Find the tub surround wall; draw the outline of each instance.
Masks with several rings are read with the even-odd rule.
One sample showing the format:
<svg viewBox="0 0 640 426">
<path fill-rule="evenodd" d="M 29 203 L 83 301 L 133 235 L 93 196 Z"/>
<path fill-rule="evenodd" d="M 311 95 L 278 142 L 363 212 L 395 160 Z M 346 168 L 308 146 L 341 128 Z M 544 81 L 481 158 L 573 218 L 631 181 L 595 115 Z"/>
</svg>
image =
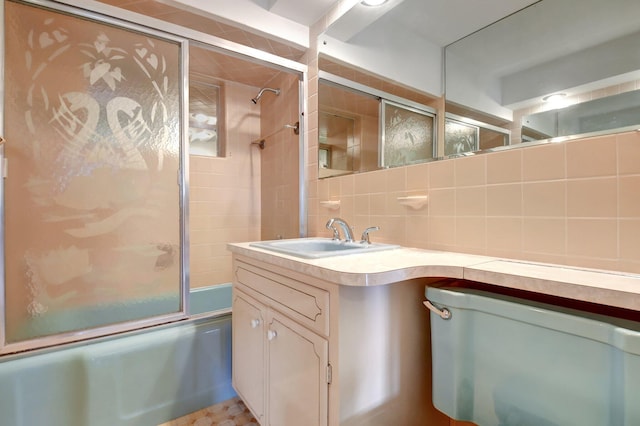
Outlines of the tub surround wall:
<svg viewBox="0 0 640 426">
<path fill-rule="evenodd" d="M 231 255 L 226 249 L 226 243 L 260 239 L 260 178 L 261 170 L 259 149 L 249 143 L 260 135 L 260 107 L 253 104 L 250 100 L 259 89 L 254 87 L 227 81 L 222 83 L 223 89 L 222 101 L 225 109 L 225 135 L 226 157 L 218 157 L 190 156 L 189 182 L 190 274 L 190 287 L 195 288 L 215 284 L 231 282 Z"/>
<path fill-rule="evenodd" d="M 263 151 L 254 145 L 252 155 L 260 157 L 261 163 L 261 177 L 259 185 L 262 195 L 260 200 L 261 216 L 261 239 L 266 240 L 281 238 L 294 238 L 299 236 L 299 167 L 300 137 L 294 133 L 293 129 L 284 127 L 300 121 L 298 77 L 291 74 L 281 73 L 268 85 L 273 88 L 280 88 L 281 93 L 277 96 L 267 91 L 259 102 L 261 137 L 272 135 L 266 138 Z"/>
</svg>

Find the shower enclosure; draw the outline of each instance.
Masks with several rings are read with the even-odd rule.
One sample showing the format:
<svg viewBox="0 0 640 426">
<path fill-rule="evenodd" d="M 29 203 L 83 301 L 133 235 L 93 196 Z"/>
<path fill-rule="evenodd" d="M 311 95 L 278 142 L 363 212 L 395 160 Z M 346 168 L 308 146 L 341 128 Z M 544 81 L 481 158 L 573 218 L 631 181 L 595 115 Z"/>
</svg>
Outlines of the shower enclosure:
<svg viewBox="0 0 640 426">
<path fill-rule="evenodd" d="M 79 16 L 66 6 L 36 5 L 8 1 L 4 3 L 5 32 L 4 73 L 4 220 L 4 310 L 3 351 L 10 352 L 46 345 L 53 335 L 56 343 L 78 339 L 78 333 L 99 335 L 177 319 L 185 316 L 185 272 L 182 259 L 186 256 L 185 210 L 186 182 L 181 178 L 185 165 L 181 112 L 185 91 L 181 86 L 186 48 L 185 40 L 86 14 Z"/>
<path fill-rule="evenodd" d="M 80 0 L 71 6 L 46 0 L 1 0 L 4 26 L 2 121 L 0 125 L 1 170 L 0 195 L 3 216 L 0 303 L 0 355 L 118 333 L 188 318 L 189 289 L 197 288 L 230 282 L 230 269 L 224 260 L 225 242 L 245 240 L 232 232 L 241 220 L 236 208 L 238 198 L 246 194 L 252 207 L 258 195 L 258 238 L 262 227 L 279 233 L 278 223 L 264 222 L 277 209 L 290 209 L 289 200 L 281 198 L 291 184 L 291 174 L 265 179 L 269 173 L 282 172 L 282 161 L 295 163 L 292 174 L 298 173 L 297 197 L 301 235 L 306 222 L 304 205 L 306 152 L 303 135 L 289 138 L 293 131 L 275 133 L 276 129 L 300 119 L 303 130 L 304 82 L 306 66 L 179 26 L 105 6 L 100 14 L 89 11 L 97 4 Z M 196 46 L 226 55 L 228 59 L 213 58 L 207 63 L 220 65 L 218 81 L 239 74 L 240 70 L 223 68 L 233 58 L 254 62 L 276 71 L 266 80 L 254 84 L 235 80 L 222 85 L 220 96 L 228 114 L 217 131 L 224 131 L 231 144 L 220 151 L 229 156 L 212 159 L 190 155 L 187 144 L 190 75 L 206 61 L 189 57 Z M 256 106 L 249 100 L 269 82 L 282 87 L 282 95 L 265 97 Z M 251 140 L 269 134 L 264 153 L 251 145 Z M 276 206 L 265 204 L 264 197 L 275 193 L 280 197 Z M 248 175 L 238 178 L 239 163 L 248 164 Z M 206 262 L 219 269 L 216 276 L 200 266 Z M 248 131 L 247 125 L 258 117 L 258 129 Z M 236 187 L 218 188 L 219 182 L 232 182 Z M 206 204 L 216 211 L 210 216 L 201 206 Z M 224 228 L 212 229 L 212 222 Z M 294 151 L 285 144 L 296 144 Z"/>
</svg>

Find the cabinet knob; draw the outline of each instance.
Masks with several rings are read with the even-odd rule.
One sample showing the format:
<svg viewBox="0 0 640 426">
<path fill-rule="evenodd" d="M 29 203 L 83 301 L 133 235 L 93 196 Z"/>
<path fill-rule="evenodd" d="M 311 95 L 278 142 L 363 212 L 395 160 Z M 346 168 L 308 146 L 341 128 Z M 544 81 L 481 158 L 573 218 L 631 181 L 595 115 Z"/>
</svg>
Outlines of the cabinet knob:
<svg viewBox="0 0 640 426">
<path fill-rule="evenodd" d="M 277 332 L 274 330 L 268 330 L 267 333 L 267 338 L 269 341 L 274 340 L 277 336 Z"/>
<path fill-rule="evenodd" d="M 253 328 L 257 328 L 260 324 L 260 320 L 258 319 L 252 319 L 250 323 L 252 329 Z"/>
</svg>

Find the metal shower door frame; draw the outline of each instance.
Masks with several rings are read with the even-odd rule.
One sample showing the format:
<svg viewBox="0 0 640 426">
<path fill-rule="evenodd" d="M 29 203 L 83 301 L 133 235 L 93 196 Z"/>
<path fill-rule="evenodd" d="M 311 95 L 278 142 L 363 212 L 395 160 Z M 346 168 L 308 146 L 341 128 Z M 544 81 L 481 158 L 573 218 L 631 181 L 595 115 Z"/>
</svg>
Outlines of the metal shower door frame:
<svg viewBox="0 0 640 426">
<path fill-rule="evenodd" d="M 189 287 L 188 260 L 189 241 L 188 230 L 188 153 L 186 148 L 187 134 L 187 120 L 188 78 L 188 39 L 146 27 L 131 21 L 122 20 L 115 14 L 104 14 L 92 12 L 82 8 L 84 1 L 75 1 L 73 5 L 66 5 L 44 0 L 20 0 L 13 2 L 33 6 L 40 6 L 56 12 L 63 13 L 151 36 L 178 44 L 180 51 L 180 62 L 179 71 L 181 80 L 180 89 L 180 134 L 179 187 L 180 231 L 180 305 L 178 311 L 166 314 L 120 323 L 115 323 L 93 328 L 59 333 L 7 344 L 6 335 L 6 302 L 5 285 L 6 275 L 5 256 L 6 252 L 5 231 L 5 190 L 4 179 L 8 172 L 8 164 L 4 156 L 4 141 L 0 147 L 0 188 L 0 308 L 0 355 L 42 348 L 125 332 L 184 319 L 188 317 L 188 291 Z M 0 0 L 0 18 L 2 22 L 2 30 L 0 34 L 0 92 L 0 137 L 5 134 L 5 42 L 5 3 L 12 0 Z"/>
<path fill-rule="evenodd" d="M 300 225 L 300 236 L 307 236 L 307 187 L 308 137 L 305 130 L 308 124 L 307 88 L 309 84 L 307 65 L 191 29 L 91 0 L 16 0 L 27 5 L 40 6 L 151 35 L 180 43 L 181 57 L 181 80 L 180 113 L 181 117 L 180 168 L 178 179 L 180 184 L 181 238 L 181 307 L 180 313 L 91 329 L 65 333 L 29 340 L 27 344 L 19 343 L 7 345 L 5 333 L 5 250 L 4 179 L 0 179 L 0 355 L 70 343 L 108 336 L 116 333 L 131 332 L 146 327 L 177 321 L 188 317 L 189 260 L 189 168 L 187 142 L 188 138 L 188 94 L 189 48 L 190 42 L 202 43 L 227 54 L 239 56 L 296 74 L 299 80 L 300 135 L 299 178 L 300 203 L 299 207 Z M 5 55 L 4 12 L 6 0 L 0 0 L 0 19 L 3 24 L 0 34 L 0 138 L 4 133 L 4 113 L 5 109 L 4 86 Z M 0 176 L 5 176 L 4 147 L 0 142 Z"/>
</svg>

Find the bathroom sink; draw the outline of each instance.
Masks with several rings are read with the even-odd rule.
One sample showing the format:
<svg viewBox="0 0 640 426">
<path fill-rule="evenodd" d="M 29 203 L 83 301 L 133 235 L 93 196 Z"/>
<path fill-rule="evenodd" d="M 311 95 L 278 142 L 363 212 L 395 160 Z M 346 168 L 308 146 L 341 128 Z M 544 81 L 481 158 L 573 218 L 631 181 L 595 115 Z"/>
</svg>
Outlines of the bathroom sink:
<svg viewBox="0 0 640 426">
<path fill-rule="evenodd" d="M 400 246 L 396 245 L 376 243 L 366 244 L 355 242 L 348 243 L 327 238 L 300 238 L 298 239 L 286 239 L 266 241 L 251 243 L 250 246 L 297 257 L 311 259 L 352 254 L 368 253 L 399 248 Z"/>
</svg>

